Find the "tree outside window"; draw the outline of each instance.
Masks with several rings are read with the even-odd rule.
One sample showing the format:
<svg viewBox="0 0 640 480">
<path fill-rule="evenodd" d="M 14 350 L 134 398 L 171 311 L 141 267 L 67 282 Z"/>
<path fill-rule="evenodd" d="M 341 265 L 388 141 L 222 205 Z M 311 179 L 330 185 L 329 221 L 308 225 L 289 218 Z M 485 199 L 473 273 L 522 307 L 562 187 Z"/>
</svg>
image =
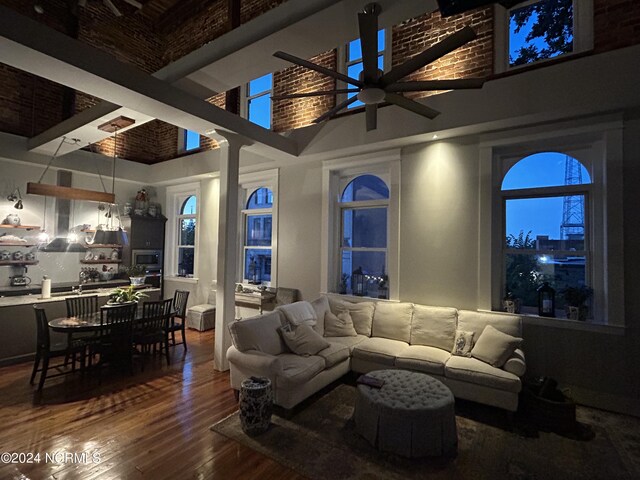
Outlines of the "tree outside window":
<svg viewBox="0 0 640 480">
<path fill-rule="evenodd" d="M 178 268 L 177 276 L 188 277 L 194 275 L 195 255 L 196 214 L 197 204 L 196 196 L 192 195 L 185 199 L 181 206 L 178 218 L 178 244 L 177 248 Z"/>
</svg>

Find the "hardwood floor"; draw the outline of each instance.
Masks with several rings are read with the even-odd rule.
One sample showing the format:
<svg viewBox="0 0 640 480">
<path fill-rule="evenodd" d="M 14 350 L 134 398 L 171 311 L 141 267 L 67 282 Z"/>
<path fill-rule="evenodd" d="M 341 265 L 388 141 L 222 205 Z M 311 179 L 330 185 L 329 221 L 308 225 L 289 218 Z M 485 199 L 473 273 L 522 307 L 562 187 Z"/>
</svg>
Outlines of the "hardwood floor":
<svg viewBox="0 0 640 480">
<path fill-rule="evenodd" d="M 137 364 L 133 376 L 116 372 L 104 374 L 100 385 L 95 378 L 82 378 L 78 375 L 48 379 L 41 394 L 28 384 L 32 363 L 0 368 L 0 452 L 40 454 L 40 463 L 0 463 L 0 479 L 32 480 L 47 479 L 196 479 L 225 478 L 295 479 L 303 477 L 260 454 L 209 430 L 210 426 L 236 410 L 237 406 L 229 386 L 228 374 L 213 371 L 213 332 L 188 331 L 187 336 L 189 350 L 185 358 L 181 345 L 172 350 L 172 364 L 168 367 L 157 358 L 146 363 L 144 373 Z M 78 454 L 77 458 L 59 458 L 64 454 Z M 99 462 L 92 462 L 92 454 L 99 456 Z M 87 452 L 87 459 L 80 457 L 81 452 Z M 45 459 L 47 453 L 58 457 Z"/>
</svg>

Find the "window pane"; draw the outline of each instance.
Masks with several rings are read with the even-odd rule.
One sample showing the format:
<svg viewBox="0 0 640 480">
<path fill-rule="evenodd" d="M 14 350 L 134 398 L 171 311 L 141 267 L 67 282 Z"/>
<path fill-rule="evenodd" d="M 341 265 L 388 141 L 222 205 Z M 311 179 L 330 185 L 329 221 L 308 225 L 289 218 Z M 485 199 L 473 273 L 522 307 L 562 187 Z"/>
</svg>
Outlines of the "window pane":
<svg viewBox="0 0 640 480">
<path fill-rule="evenodd" d="M 363 70 L 363 66 L 362 61 L 351 65 L 347 69 L 347 75 L 352 78 L 356 79 L 360 79 L 360 74 Z M 357 100 L 347 108 L 352 108 L 364 105 L 361 101 Z M 347 94 L 347 99 L 357 95 L 357 92 L 352 92 Z"/>
<path fill-rule="evenodd" d="M 505 288 L 522 301 L 522 306 L 537 307 L 537 290 L 544 282 L 548 282 L 556 291 L 556 309 L 564 309 L 564 300 L 561 292 L 568 287 L 579 287 L 587 284 L 586 271 L 586 258 L 582 256 L 525 254 L 505 254 Z M 564 316 L 559 311 L 556 316 Z"/>
<path fill-rule="evenodd" d="M 267 282 L 271 281 L 271 249 L 245 249 L 244 270 L 244 278 L 250 281 L 263 282 Z"/>
<path fill-rule="evenodd" d="M 385 182 L 377 176 L 367 174 L 358 176 L 347 185 L 342 193 L 341 202 L 363 201 L 368 200 L 389 199 L 389 190 Z"/>
<path fill-rule="evenodd" d="M 270 73 L 268 74 L 253 80 L 249 82 L 248 89 L 248 96 L 253 96 L 263 92 L 268 91 L 272 89 L 272 74 Z"/>
<path fill-rule="evenodd" d="M 183 203 L 181 208 L 180 213 L 184 215 L 187 214 L 195 214 L 196 212 L 196 205 L 197 201 L 195 196 L 191 195 L 193 196 L 188 197 Z"/>
<path fill-rule="evenodd" d="M 360 39 L 359 38 L 352 41 L 348 43 L 348 62 L 352 61 L 357 60 L 362 58 L 362 52 Z"/>
<path fill-rule="evenodd" d="M 505 176 L 502 185 L 502 190 L 506 190 L 568 185 L 591 184 L 591 179 L 587 170 L 580 161 L 568 155 L 555 152 L 545 152 L 527 156 L 511 167 Z"/>
<path fill-rule="evenodd" d="M 380 52 L 384 51 L 385 47 L 385 31 L 386 30 L 382 29 L 378 31 L 378 51 Z"/>
<path fill-rule="evenodd" d="M 271 127 L 271 103 L 270 96 L 266 94 L 248 101 L 248 119 L 252 122 L 268 129 Z"/>
<path fill-rule="evenodd" d="M 364 295 L 376 297 L 381 293 L 380 288 L 383 275 L 386 275 L 386 252 L 362 252 L 347 250 L 342 250 L 341 274 L 341 278 L 346 284 L 346 293 L 352 294 L 354 292 L 353 275 L 353 271 L 362 271 L 364 278 Z"/>
<path fill-rule="evenodd" d="M 584 217 L 585 195 L 570 195 L 551 197 L 516 199 L 509 199 L 505 201 L 506 228 L 505 248 L 517 248 L 539 250 L 584 250 L 585 246 L 584 239 L 585 234 Z"/>
<path fill-rule="evenodd" d="M 180 245 L 195 245 L 195 235 L 196 219 L 180 219 Z"/>
<path fill-rule="evenodd" d="M 185 130 L 185 150 L 187 151 L 195 149 L 200 148 L 200 135 L 196 132 L 188 130 Z"/>
<path fill-rule="evenodd" d="M 187 247 L 182 247 L 178 249 L 178 276 L 194 275 L 194 249 Z"/>
<path fill-rule="evenodd" d="M 246 209 L 266 208 L 272 208 L 273 204 L 273 194 L 271 189 L 265 187 L 261 187 L 251 194 L 247 202 Z"/>
<path fill-rule="evenodd" d="M 379 208 L 357 209 L 347 209 L 343 210 L 343 246 L 347 247 L 362 248 L 386 248 L 387 244 L 387 207 Z"/>
<path fill-rule="evenodd" d="M 543 0 L 521 8 L 511 9 L 509 23 L 509 48 L 510 66 L 523 65 L 543 59 L 551 58 L 573 51 L 573 0 Z"/>
<path fill-rule="evenodd" d="M 246 241 L 245 245 L 250 246 L 271 246 L 272 228 L 272 214 L 267 214 L 265 215 L 251 215 L 247 216 L 246 237 Z"/>
</svg>

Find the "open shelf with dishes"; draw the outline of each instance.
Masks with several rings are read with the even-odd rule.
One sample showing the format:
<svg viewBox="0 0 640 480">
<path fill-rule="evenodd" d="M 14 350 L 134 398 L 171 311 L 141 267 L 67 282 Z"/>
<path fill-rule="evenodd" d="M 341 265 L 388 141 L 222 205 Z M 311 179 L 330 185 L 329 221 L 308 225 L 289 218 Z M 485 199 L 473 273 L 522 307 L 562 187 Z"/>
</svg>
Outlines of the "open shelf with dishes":
<svg viewBox="0 0 640 480">
<path fill-rule="evenodd" d="M 0 242 L 0 248 L 7 246 L 16 247 L 34 247 L 38 245 L 37 243 L 33 243 L 33 242 L 29 243 L 13 242 Z"/>
<path fill-rule="evenodd" d="M 123 245 L 117 244 L 86 244 L 85 247 L 90 249 L 95 248 L 107 248 L 114 249 L 123 248 Z"/>
<path fill-rule="evenodd" d="M 0 261 L 0 266 L 17 266 L 32 265 L 36 265 L 40 262 L 36 260 L 31 261 L 21 260 L 9 260 L 5 261 Z"/>
<path fill-rule="evenodd" d="M 26 225 L 16 225 L 4 224 L 0 224 L 0 228 L 13 229 L 22 229 L 30 231 L 38 231 L 42 230 L 40 226 Z"/>
</svg>

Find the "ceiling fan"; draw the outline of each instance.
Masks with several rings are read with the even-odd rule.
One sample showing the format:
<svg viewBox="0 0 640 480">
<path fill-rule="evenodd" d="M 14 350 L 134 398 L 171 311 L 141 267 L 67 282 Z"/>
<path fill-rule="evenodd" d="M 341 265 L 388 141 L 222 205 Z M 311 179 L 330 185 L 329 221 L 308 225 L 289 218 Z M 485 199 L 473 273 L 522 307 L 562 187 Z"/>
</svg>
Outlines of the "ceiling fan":
<svg viewBox="0 0 640 480">
<path fill-rule="evenodd" d="M 378 17 L 382 8 L 374 2 L 366 6 L 363 12 L 358 13 L 358 21 L 361 44 L 363 68 L 359 80 L 314 63 L 281 51 L 274 52 L 274 56 L 292 63 L 315 71 L 349 84 L 349 88 L 274 96 L 272 100 L 278 100 L 340 94 L 357 93 L 314 120 L 315 124 L 331 118 L 359 99 L 365 106 L 367 131 L 375 130 L 377 126 L 377 108 L 380 103 L 387 102 L 431 119 L 435 118 L 440 112 L 403 96 L 399 92 L 408 92 L 482 88 L 485 78 L 476 78 L 445 80 L 413 81 L 399 81 L 403 78 L 426 65 L 433 62 L 476 38 L 474 30 L 468 26 L 465 27 L 385 73 L 378 69 Z"/>
<path fill-rule="evenodd" d="M 110 0 L 102 0 L 103 3 L 113 14 L 118 17 L 122 16 L 122 13 L 118 7 Z M 122 0 L 126 3 L 133 6 L 138 9 L 142 8 L 142 4 L 136 0 Z M 88 0 L 78 0 L 77 3 L 79 7 L 85 7 Z"/>
</svg>

